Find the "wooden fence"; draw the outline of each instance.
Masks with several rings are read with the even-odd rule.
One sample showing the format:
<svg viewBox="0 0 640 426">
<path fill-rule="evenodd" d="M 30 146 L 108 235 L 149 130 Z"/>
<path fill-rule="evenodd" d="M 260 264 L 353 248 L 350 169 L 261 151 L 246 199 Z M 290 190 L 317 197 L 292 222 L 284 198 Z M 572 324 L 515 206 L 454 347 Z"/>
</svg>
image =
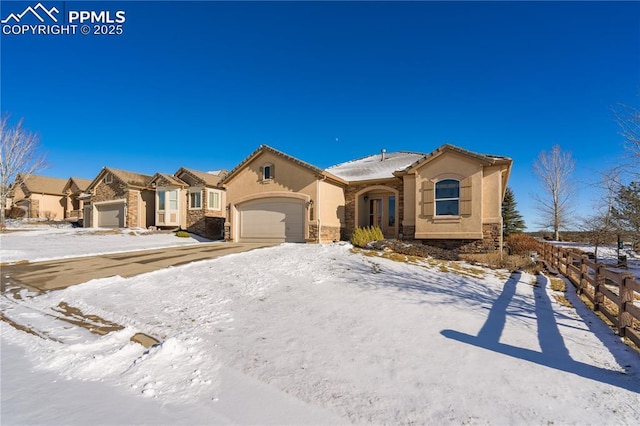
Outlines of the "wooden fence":
<svg viewBox="0 0 640 426">
<path fill-rule="evenodd" d="M 584 295 L 592 302 L 594 311 L 599 312 L 606 316 L 617 329 L 620 336 L 629 338 L 636 346 L 640 347 L 640 285 L 639 281 L 635 279 L 633 274 L 615 271 L 602 264 L 590 260 L 587 255 L 574 249 L 560 247 L 544 242 L 539 242 L 539 256 L 551 267 L 556 269 L 573 283 L 577 290 L 578 294 Z"/>
</svg>

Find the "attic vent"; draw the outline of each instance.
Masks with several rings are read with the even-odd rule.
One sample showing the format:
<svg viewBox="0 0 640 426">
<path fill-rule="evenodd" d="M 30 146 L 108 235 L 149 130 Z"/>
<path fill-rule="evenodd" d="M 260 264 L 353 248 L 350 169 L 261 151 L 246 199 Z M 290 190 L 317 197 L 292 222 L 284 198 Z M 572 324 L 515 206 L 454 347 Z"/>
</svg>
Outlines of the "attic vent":
<svg viewBox="0 0 640 426">
<path fill-rule="evenodd" d="M 386 158 L 386 149 L 382 148 L 384 149 L 381 149 L 381 161 L 384 161 Z"/>
</svg>

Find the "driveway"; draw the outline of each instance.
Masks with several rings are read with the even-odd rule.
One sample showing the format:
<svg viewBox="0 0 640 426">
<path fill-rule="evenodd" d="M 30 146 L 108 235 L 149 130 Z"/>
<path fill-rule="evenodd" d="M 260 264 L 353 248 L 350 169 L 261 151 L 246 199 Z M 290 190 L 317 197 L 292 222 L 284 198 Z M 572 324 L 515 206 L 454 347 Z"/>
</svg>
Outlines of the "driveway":
<svg viewBox="0 0 640 426">
<path fill-rule="evenodd" d="M 158 249 L 110 254 L 95 256 L 64 259 L 33 263 L 27 263 L 2 266 L 0 286 L 0 291 L 4 292 L 6 288 L 17 287 L 27 288 L 34 291 L 41 292 L 60 289 L 86 282 L 93 279 L 115 276 L 129 277 L 169 267 L 182 265 L 202 260 L 210 259 L 234 253 L 239 253 L 259 248 L 269 247 L 273 244 L 231 243 L 204 243 L 192 246 Z"/>
</svg>

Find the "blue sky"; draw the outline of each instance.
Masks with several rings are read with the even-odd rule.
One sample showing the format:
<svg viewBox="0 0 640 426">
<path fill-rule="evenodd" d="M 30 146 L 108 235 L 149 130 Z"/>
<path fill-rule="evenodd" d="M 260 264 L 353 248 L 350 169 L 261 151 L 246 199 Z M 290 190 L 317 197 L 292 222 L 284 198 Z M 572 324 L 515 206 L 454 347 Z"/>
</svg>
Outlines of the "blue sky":
<svg viewBox="0 0 640 426">
<path fill-rule="evenodd" d="M 1 35 L 1 112 L 24 118 L 24 126 L 39 133 L 51 166 L 41 174 L 58 177 L 78 176 L 92 179 L 104 165 L 153 175 L 157 171 L 172 173 L 182 166 L 199 170 L 230 169 L 264 143 L 322 168 L 385 150 L 430 152 L 445 142 L 473 151 L 508 156 L 515 160 L 510 183 L 528 226 L 535 229 L 536 212 L 530 195 L 539 190 L 531 170 L 536 155 L 556 144 L 572 152 L 578 167 L 579 214 L 589 213 L 594 176 L 623 157 L 622 139 L 610 108 L 618 103 L 638 105 L 640 93 L 640 2 L 224 2 L 76 2 L 42 1 L 45 7 L 62 10 L 126 11 L 122 35 Z M 38 2 L 1 1 L 1 19 Z"/>
</svg>

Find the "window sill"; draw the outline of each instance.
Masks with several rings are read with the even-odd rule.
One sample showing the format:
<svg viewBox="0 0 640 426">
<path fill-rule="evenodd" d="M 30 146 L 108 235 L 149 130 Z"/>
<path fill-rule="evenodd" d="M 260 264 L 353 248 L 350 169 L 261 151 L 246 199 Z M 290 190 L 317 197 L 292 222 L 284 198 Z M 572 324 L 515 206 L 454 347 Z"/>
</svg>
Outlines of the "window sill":
<svg viewBox="0 0 640 426">
<path fill-rule="evenodd" d="M 462 219 L 460 215 L 452 216 L 454 215 L 450 216 L 434 216 L 433 218 L 433 222 L 436 223 L 460 223 Z"/>
</svg>

